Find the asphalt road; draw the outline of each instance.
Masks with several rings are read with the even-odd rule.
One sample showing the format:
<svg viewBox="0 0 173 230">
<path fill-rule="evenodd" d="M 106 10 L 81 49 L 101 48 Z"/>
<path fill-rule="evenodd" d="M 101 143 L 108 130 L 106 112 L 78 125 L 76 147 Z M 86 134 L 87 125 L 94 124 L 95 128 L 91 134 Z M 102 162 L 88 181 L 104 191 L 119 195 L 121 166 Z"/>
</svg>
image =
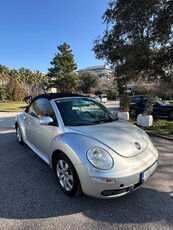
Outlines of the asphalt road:
<svg viewBox="0 0 173 230">
<path fill-rule="evenodd" d="M 2 122 L 5 117 L 0 114 L 0 191 L 0 229 L 3 230 L 50 230 L 69 230 L 84 229 L 85 230 L 105 229 L 173 229 L 173 141 L 168 140 L 156 137 L 151 137 L 152 141 L 159 151 L 159 166 L 156 172 L 142 188 L 128 195 L 118 199 L 108 200 L 101 200 L 92 198 L 82 195 L 74 198 L 70 198 L 63 194 L 57 185 L 55 177 L 51 169 L 25 145 L 19 145 L 16 140 L 15 135 L 14 128 L 6 127 L 1 127 Z M 6 121 L 9 119 L 6 116 Z"/>
</svg>

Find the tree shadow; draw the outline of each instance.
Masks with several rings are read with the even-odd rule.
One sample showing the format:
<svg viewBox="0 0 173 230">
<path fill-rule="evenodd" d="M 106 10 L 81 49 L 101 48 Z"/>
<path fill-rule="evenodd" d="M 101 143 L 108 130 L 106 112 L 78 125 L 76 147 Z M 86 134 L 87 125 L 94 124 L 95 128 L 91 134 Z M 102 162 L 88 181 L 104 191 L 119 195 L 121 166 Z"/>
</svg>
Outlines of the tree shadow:
<svg viewBox="0 0 173 230">
<path fill-rule="evenodd" d="M 157 172 L 141 189 L 119 199 L 106 200 L 96 199 L 82 195 L 78 197 L 71 198 L 62 193 L 57 185 L 55 177 L 52 170 L 32 151 L 25 145 L 20 145 L 16 142 L 14 131 L 0 134 L 0 166 L 1 170 L 0 179 L 1 183 L 0 190 L 0 218 L 17 219 L 38 219 L 51 217 L 55 217 L 80 213 L 89 218 L 99 222 L 118 223 L 126 224 L 131 223 L 148 223 L 160 221 L 164 221 L 169 225 L 173 224 L 173 199 L 170 193 L 173 192 L 173 186 L 171 191 L 163 191 L 159 189 L 160 177 L 163 170 L 173 166 L 173 161 L 166 165 L 161 162 Z M 155 145 L 159 145 L 159 142 Z"/>
</svg>

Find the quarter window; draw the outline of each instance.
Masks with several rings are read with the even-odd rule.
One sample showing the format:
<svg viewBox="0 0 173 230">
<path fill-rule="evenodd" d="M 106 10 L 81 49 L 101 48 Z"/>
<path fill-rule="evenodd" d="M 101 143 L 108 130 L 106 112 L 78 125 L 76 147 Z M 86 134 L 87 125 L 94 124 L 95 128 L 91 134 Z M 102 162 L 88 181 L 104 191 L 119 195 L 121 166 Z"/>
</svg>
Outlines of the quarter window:
<svg viewBox="0 0 173 230">
<path fill-rule="evenodd" d="M 39 118 L 47 116 L 52 117 L 54 119 L 55 119 L 55 115 L 52 107 L 49 100 L 48 100 L 44 98 L 39 98 L 41 99 L 38 99 L 31 104 L 28 110 L 28 114 L 29 114 L 34 117 Z"/>
</svg>

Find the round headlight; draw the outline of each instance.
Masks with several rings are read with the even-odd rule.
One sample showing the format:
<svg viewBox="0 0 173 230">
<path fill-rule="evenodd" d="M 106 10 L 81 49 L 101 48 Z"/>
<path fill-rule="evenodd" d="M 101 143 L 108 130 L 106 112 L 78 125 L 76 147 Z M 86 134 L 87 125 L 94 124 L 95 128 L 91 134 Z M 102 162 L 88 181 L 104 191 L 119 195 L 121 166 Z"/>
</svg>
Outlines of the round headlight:
<svg viewBox="0 0 173 230">
<path fill-rule="evenodd" d="M 113 160 L 109 153 L 105 150 L 101 148 L 97 147 L 92 147 L 87 150 L 87 157 L 90 163 L 95 167 L 102 170 L 107 170 L 111 168 L 112 168 L 113 164 Z"/>
</svg>

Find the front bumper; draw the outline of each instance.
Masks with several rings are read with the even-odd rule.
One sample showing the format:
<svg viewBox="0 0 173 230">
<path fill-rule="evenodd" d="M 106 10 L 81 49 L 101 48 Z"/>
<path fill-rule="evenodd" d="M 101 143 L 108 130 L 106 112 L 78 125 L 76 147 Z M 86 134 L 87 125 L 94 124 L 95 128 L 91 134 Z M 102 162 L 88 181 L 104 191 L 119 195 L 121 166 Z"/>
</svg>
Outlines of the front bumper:
<svg viewBox="0 0 173 230">
<path fill-rule="evenodd" d="M 109 177 L 100 177 L 90 176 L 86 173 L 85 173 L 80 174 L 80 176 L 81 186 L 84 194 L 94 197 L 99 198 L 106 199 L 120 197 L 129 193 L 137 189 L 146 181 L 151 177 L 156 170 L 158 165 L 158 161 L 156 161 L 146 169 L 128 176 L 111 178 Z M 82 170 L 83 172 L 85 171 L 81 169 Z"/>
</svg>

